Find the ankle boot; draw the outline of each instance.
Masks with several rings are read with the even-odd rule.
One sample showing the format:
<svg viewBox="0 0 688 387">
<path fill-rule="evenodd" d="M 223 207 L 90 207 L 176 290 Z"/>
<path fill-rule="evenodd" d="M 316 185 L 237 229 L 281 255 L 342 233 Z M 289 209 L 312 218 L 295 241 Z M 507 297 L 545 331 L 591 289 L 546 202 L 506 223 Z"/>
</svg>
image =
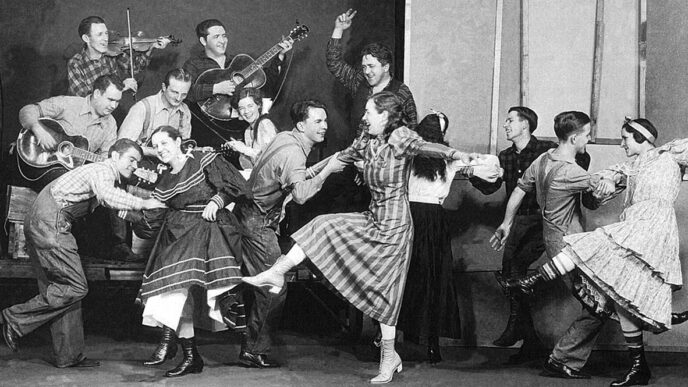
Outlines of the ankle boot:
<svg viewBox="0 0 688 387">
<path fill-rule="evenodd" d="M 676 325 L 681 324 L 686 321 L 688 321 L 688 311 L 684 311 L 682 312 L 676 313 L 672 313 L 671 316 L 671 321 L 672 325 Z"/>
<path fill-rule="evenodd" d="M 293 267 L 283 254 L 277 260 L 273 266 L 269 269 L 254 276 L 248 277 L 242 277 L 242 281 L 256 287 L 270 286 L 269 292 L 275 294 L 280 293 L 285 281 L 284 275 Z"/>
<path fill-rule="evenodd" d="M 428 345 L 427 352 L 428 362 L 434 364 L 442 361 L 441 352 L 440 354 L 439 338 L 436 336 L 432 336 L 428 338 Z"/>
<path fill-rule="evenodd" d="M 533 289 L 538 283 L 546 281 L 545 278 L 540 271 L 537 271 L 517 279 L 510 279 L 506 281 L 506 288 L 512 290 L 517 290 L 527 295 L 531 295 L 533 293 Z"/>
<path fill-rule="evenodd" d="M 371 384 L 384 384 L 390 382 L 392 379 L 395 371 L 400 373 L 402 370 L 402 360 L 396 352 L 394 348 L 395 340 L 393 339 L 383 339 L 380 348 L 380 355 L 379 374 L 370 380 Z"/>
<path fill-rule="evenodd" d="M 610 385 L 615 387 L 622 386 L 647 385 L 651 377 L 651 373 L 644 354 L 644 349 L 642 346 L 638 348 L 629 348 L 630 355 L 632 362 L 631 367 L 623 378 L 618 380 L 613 381 Z"/>
<path fill-rule="evenodd" d="M 510 315 L 505 329 L 499 338 L 493 341 L 493 345 L 504 347 L 508 347 L 513 345 L 520 340 L 523 339 L 523 332 L 521 318 L 522 311 L 521 304 L 515 295 L 511 295 L 509 298 L 510 306 Z"/>
<path fill-rule="evenodd" d="M 149 366 L 162 364 L 167 359 L 171 359 L 175 357 L 177 352 L 177 340 L 175 332 L 172 328 L 163 325 L 161 339 L 157 347 L 151 356 L 148 361 L 144 361 L 144 365 Z"/>
<path fill-rule="evenodd" d="M 204 365 L 204 363 L 197 349 L 195 342 L 195 338 L 183 338 L 179 339 L 181 344 L 182 350 L 184 356 L 182 362 L 173 369 L 165 373 L 164 377 L 173 377 L 182 376 L 189 373 L 201 373 Z"/>
</svg>

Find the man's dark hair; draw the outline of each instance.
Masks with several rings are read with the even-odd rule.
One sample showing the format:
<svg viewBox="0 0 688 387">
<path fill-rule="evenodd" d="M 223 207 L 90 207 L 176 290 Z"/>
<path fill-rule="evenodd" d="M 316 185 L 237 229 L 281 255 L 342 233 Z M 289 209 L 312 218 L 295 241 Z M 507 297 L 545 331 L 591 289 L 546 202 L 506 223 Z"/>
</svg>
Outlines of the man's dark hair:
<svg viewBox="0 0 688 387">
<path fill-rule="evenodd" d="M 115 86 L 118 90 L 122 91 L 124 89 L 124 85 L 121 79 L 117 75 L 111 74 L 103 75 L 97 78 L 94 82 L 92 92 L 95 92 L 95 90 L 99 90 L 103 94 L 111 84 Z"/>
<path fill-rule="evenodd" d="M 202 38 L 207 39 L 208 32 L 209 28 L 216 26 L 220 26 L 226 29 L 222 22 L 216 19 L 208 19 L 199 23 L 196 27 L 195 31 L 198 38 Z"/>
<path fill-rule="evenodd" d="M 527 121 L 529 125 L 529 129 L 531 134 L 537 129 L 538 121 L 538 117 L 536 113 L 531 109 L 527 107 L 521 106 L 514 106 L 509 109 L 507 113 L 516 112 L 520 119 Z"/>
<path fill-rule="evenodd" d="M 370 55 L 378 60 L 383 66 L 389 63 L 389 71 L 391 75 L 393 68 L 393 54 L 390 48 L 382 44 L 378 43 L 372 43 L 367 45 L 362 49 L 361 54 L 361 59 L 366 55 Z"/>
<path fill-rule="evenodd" d="M 325 105 L 321 102 L 313 99 L 314 100 L 308 100 L 298 101 L 293 104 L 290 111 L 290 115 L 294 126 L 298 125 L 297 123 L 305 121 L 309 116 L 309 108 L 319 108 L 324 109 L 327 115 L 327 109 Z"/>
<path fill-rule="evenodd" d="M 121 138 L 116 141 L 108 150 L 108 154 L 111 158 L 113 152 L 117 151 L 116 152 L 121 155 L 130 149 L 133 148 L 138 152 L 141 157 L 143 156 L 143 151 L 141 147 L 134 141 L 130 139 L 125 138 Z"/>
<path fill-rule="evenodd" d="M 585 125 L 589 124 L 591 121 L 589 116 L 585 113 L 577 111 L 567 111 L 558 114 L 554 119 L 554 130 L 559 140 L 565 141 L 574 134 L 580 133 Z"/>
<path fill-rule="evenodd" d="M 90 33 L 92 23 L 93 24 L 105 24 L 104 19 L 98 16 L 88 16 L 79 22 L 78 31 L 80 40 L 84 34 L 89 35 Z"/>
<path fill-rule="evenodd" d="M 181 68 L 176 68 L 169 71 L 165 76 L 164 80 L 164 84 L 166 87 L 169 86 L 171 79 L 175 79 L 182 82 L 191 82 L 191 74 Z"/>
<path fill-rule="evenodd" d="M 622 127 L 625 131 L 632 135 L 635 141 L 640 144 L 646 141 L 650 142 L 645 136 L 635 129 L 627 122 Z M 655 142 L 658 137 L 658 132 L 654 125 L 648 120 L 643 118 L 633 119 L 632 121 L 644 127 L 649 133 L 655 137 Z"/>
</svg>

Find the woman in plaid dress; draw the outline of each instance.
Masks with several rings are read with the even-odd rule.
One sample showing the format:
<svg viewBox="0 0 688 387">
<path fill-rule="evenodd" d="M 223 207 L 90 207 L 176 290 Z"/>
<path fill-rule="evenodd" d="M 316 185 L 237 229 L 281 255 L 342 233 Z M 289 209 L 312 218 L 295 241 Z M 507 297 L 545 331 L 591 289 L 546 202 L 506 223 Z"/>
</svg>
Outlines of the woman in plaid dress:
<svg viewBox="0 0 688 387">
<path fill-rule="evenodd" d="M 471 159 L 469 155 L 443 145 L 425 142 L 414 132 L 403 126 L 401 101 L 393 92 L 382 92 L 374 95 L 367 101 L 364 119 L 369 131 L 336 157 L 347 163 L 363 162 L 364 179 L 371 191 L 372 199 L 368 211 L 361 213 L 328 214 L 317 217 L 291 236 L 296 244 L 286 256 L 282 256 L 271 269 L 254 277 L 244 277 L 244 281 L 255 286 L 271 286 L 276 292 L 283 286 L 285 273 L 308 256 L 332 285 L 351 303 L 367 315 L 381 322 L 382 340 L 379 373 L 371 383 L 386 383 L 391 381 L 394 371 L 402 371 L 401 359 L 394 349 L 395 327 L 403 294 L 413 237 L 413 227 L 407 193 L 407 185 L 413 156 L 420 154 L 450 160 L 462 160 L 467 166 Z M 494 181 L 499 175 L 499 166 L 475 167 L 475 171 Z M 459 173 L 471 176 L 474 168 L 466 166 Z"/>
</svg>

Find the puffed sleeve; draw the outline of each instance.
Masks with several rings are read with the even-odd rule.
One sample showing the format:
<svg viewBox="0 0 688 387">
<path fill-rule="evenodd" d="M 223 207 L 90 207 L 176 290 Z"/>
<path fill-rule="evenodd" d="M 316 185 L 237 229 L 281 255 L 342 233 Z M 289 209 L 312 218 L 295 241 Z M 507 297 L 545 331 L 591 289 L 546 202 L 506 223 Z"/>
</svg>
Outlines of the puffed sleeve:
<svg viewBox="0 0 688 387">
<path fill-rule="evenodd" d="M 216 202 L 220 208 L 224 207 L 246 192 L 246 181 L 235 167 L 223 157 L 216 157 L 212 162 L 205 167 L 204 171 L 208 182 L 216 189 L 216 194 L 211 200 Z"/>
<path fill-rule="evenodd" d="M 401 127 L 394 130 L 391 134 L 388 140 L 388 144 L 392 147 L 395 158 L 405 158 L 412 157 L 418 154 L 421 146 L 426 142 L 415 132 L 406 127 Z"/>
<path fill-rule="evenodd" d="M 659 147 L 654 150 L 661 154 L 662 153 L 668 152 L 679 165 L 684 166 L 688 166 L 688 138 L 683 139 L 675 139 Z"/>
</svg>

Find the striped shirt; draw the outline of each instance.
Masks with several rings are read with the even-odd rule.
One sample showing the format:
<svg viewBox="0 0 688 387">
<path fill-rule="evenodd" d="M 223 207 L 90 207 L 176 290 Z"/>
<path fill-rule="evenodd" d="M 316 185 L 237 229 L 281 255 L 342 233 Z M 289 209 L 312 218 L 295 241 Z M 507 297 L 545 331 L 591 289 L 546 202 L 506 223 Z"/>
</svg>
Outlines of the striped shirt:
<svg viewBox="0 0 688 387">
<path fill-rule="evenodd" d="M 58 178 L 53 184 L 51 191 L 53 198 L 64 207 L 88 200 L 94 197 L 98 200 L 99 204 L 112 208 L 126 210 L 133 210 L 142 209 L 144 200 L 128 193 L 114 185 L 119 182 L 120 176 L 113 161 L 109 159 L 102 162 L 93 163 L 82 166 L 68 172 Z"/>
<path fill-rule="evenodd" d="M 92 93 L 93 85 L 96 79 L 103 75 L 116 75 L 123 79 L 131 77 L 129 56 L 126 52 L 120 55 L 114 57 L 105 55 L 98 59 L 90 59 L 86 48 L 81 51 L 68 60 L 67 69 L 67 73 L 69 86 L 68 93 L 72 95 L 84 97 Z M 135 52 L 134 57 L 134 72 L 137 73 L 144 69 L 150 63 L 150 55 L 146 53 Z"/>
</svg>

